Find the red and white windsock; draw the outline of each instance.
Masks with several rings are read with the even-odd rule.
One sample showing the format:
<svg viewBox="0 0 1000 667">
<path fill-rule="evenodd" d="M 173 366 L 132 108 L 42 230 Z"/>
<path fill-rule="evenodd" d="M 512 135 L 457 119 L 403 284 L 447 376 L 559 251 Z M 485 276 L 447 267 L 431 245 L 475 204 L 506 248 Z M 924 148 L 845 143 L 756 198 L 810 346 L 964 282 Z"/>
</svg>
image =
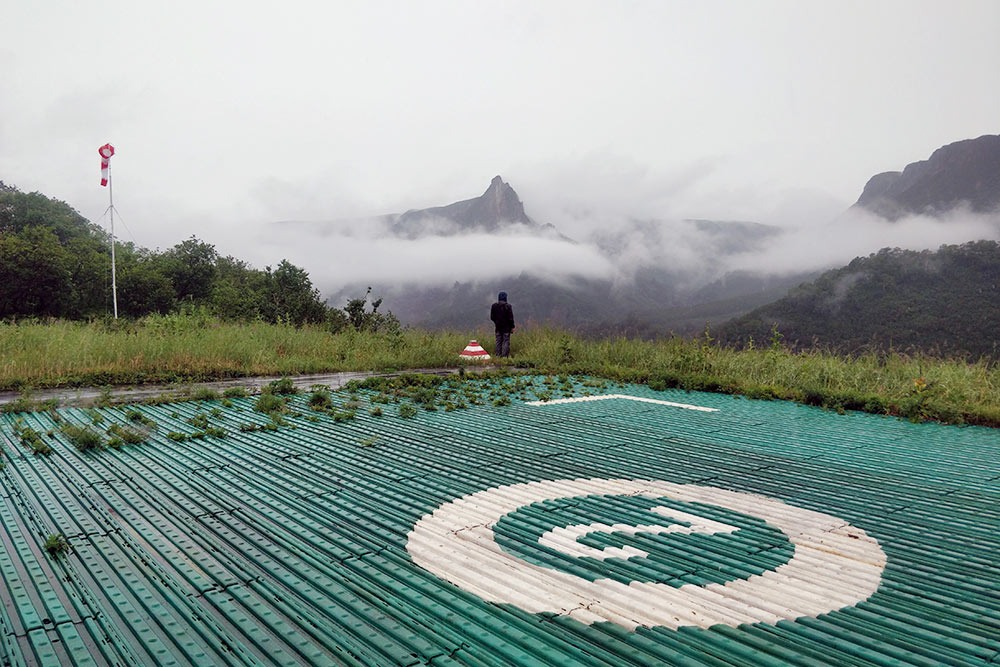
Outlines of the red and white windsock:
<svg viewBox="0 0 1000 667">
<path fill-rule="evenodd" d="M 99 153 L 101 156 L 101 186 L 107 186 L 109 175 L 109 166 L 110 158 L 114 155 L 115 151 L 114 147 L 108 143 L 99 148 Z"/>
<path fill-rule="evenodd" d="M 491 358 L 482 346 L 475 340 L 471 340 L 470 342 L 459 355 L 461 359 L 478 361 L 483 360 L 488 360 Z"/>
</svg>

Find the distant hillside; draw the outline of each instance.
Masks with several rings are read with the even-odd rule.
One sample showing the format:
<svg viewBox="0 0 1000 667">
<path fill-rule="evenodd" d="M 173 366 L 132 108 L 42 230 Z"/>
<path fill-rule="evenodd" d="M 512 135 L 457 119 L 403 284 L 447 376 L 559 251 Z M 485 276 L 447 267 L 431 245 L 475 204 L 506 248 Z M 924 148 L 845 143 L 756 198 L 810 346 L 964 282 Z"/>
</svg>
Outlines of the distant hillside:
<svg viewBox="0 0 1000 667">
<path fill-rule="evenodd" d="M 1000 358 L 1000 245 L 992 241 L 977 241 L 958 246 L 943 246 L 937 251 L 918 252 L 887 248 L 865 258 L 857 258 L 846 267 L 826 272 L 813 282 L 800 286 L 776 302 L 757 309 L 723 326 L 717 334 L 723 343 L 745 345 L 752 335 L 758 346 L 767 344 L 775 324 L 787 344 L 804 348 L 816 344 L 849 353 L 878 348 L 962 356 Z"/>
<path fill-rule="evenodd" d="M 985 135 L 975 139 L 960 141 L 938 148 L 927 160 L 908 164 L 902 172 L 893 171 L 877 174 L 868 181 L 856 205 L 889 219 L 894 220 L 908 214 L 940 214 L 960 205 L 966 205 L 975 212 L 991 212 L 1000 208 L 1000 135 Z"/>
</svg>

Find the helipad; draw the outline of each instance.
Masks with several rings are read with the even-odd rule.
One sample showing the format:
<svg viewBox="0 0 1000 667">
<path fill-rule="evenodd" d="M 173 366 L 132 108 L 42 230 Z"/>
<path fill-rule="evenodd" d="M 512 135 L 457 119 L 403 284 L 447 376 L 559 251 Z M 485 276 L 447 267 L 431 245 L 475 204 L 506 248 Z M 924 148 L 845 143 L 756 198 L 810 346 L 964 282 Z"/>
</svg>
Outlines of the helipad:
<svg viewBox="0 0 1000 667">
<path fill-rule="evenodd" d="M 262 430 L 269 418 L 252 410 L 254 399 L 140 407 L 158 426 L 148 443 L 82 454 L 68 444 L 54 419 L 89 426 L 98 414 L 77 410 L 0 416 L 0 486 L 0 664 L 420 664 L 515 665 L 986 664 L 1000 661 L 1000 438 L 996 430 L 923 424 L 710 394 L 653 391 L 640 386 L 533 388 L 515 390 L 482 384 L 478 404 L 454 410 L 451 401 L 402 419 L 396 403 L 373 404 L 364 392 L 353 420 L 310 413 L 304 397 L 295 399 L 301 413 Z M 14 431 L 33 427 L 55 451 L 49 456 L 33 456 Z M 174 441 L 167 433 L 193 433 L 199 413 L 227 436 Z M 54 558 L 41 547 L 47 536 L 62 533 L 72 549 Z M 106 408 L 100 428 L 127 423 L 125 408 Z"/>
</svg>

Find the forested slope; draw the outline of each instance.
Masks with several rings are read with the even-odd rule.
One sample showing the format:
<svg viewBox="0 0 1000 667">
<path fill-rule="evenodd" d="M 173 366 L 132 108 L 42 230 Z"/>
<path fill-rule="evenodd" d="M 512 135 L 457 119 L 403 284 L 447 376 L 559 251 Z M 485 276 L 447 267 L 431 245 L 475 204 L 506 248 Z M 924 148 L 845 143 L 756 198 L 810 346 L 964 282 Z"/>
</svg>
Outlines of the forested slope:
<svg viewBox="0 0 1000 667">
<path fill-rule="evenodd" d="M 112 310 L 110 239 L 106 231 L 88 221 L 67 204 L 38 193 L 24 193 L 0 182 L 0 319 L 47 317 L 79 319 L 107 316 Z M 116 253 L 119 314 L 128 317 L 170 312 L 181 307 L 202 306 L 223 319 L 261 319 L 265 321 L 322 322 L 330 316 L 306 271 L 283 260 L 274 268 L 256 269 L 232 256 L 220 256 L 215 247 L 192 237 L 161 253 L 118 241 Z"/>
<path fill-rule="evenodd" d="M 932 354 L 1000 358 L 1000 245 L 993 241 L 978 241 L 956 246 L 943 246 L 936 251 L 919 252 L 888 248 L 864 258 L 857 258 L 845 267 L 825 273 L 814 281 L 800 286 L 779 301 L 757 309 L 724 325 L 717 334 L 722 342 L 733 344 L 764 344 L 772 338 L 775 325 L 784 343 L 799 347 L 821 346 L 844 352 L 858 352 L 872 349 L 926 352 Z"/>
</svg>

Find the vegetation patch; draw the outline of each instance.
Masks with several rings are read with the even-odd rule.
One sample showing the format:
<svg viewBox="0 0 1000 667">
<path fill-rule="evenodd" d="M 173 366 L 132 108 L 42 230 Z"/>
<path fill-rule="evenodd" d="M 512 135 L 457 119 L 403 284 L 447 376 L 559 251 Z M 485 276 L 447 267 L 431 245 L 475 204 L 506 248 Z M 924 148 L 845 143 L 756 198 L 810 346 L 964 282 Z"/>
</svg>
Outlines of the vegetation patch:
<svg viewBox="0 0 1000 667">
<path fill-rule="evenodd" d="M 278 395 L 294 395 L 298 393 L 298 389 L 290 378 L 281 378 L 281 379 L 270 382 L 264 390 L 267 393 Z"/>
<path fill-rule="evenodd" d="M 485 373 L 468 372 L 468 379 L 502 380 L 511 399 L 550 400 L 571 393 L 559 376 L 591 383 L 582 391 L 603 392 L 618 382 L 648 383 L 652 389 L 699 390 L 739 394 L 750 398 L 792 400 L 844 411 L 857 409 L 909 419 L 1000 426 L 1000 365 L 988 359 L 978 361 L 876 352 L 844 356 L 820 349 L 806 351 L 788 349 L 783 333 L 772 327 L 760 337 L 764 346 L 723 347 L 710 332 L 695 340 L 672 338 L 650 341 L 620 338 L 591 340 L 552 330 L 527 329 L 514 337 L 514 360 L 494 360 L 499 369 Z M 163 317 L 152 317 L 131 323 L 128 330 L 109 328 L 100 323 L 32 322 L 0 325 L 0 351 L 6 363 L 0 368 L 0 388 L 70 386 L 86 384 L 223 379 L 243 375 L 270 375 L 416 367 L 457 367 L 457 355 L 470 336 L 405 329 L 389 341 L 385 334 L 349 330 L 336 334 L 317 326 L 292 327 L 259 323 L 231 323 L 196 314 Z M 375 377 L 349 383 L 346 391 L 363 392 L 371 403 L 411 402 L 447 410 L 449 405 L 480 405 L 500 398 L 463 392 L 461 375 L 446 376 L 406 373 L 398 377 Z M 521 367 L 550 374 L 550 381 L 517 385 Z M 9 413 L 37 408 L 32 401 L 20 399 L 1 408 Z M 291 380 L 285 378 L 266 392 L 279 397 Z M 177 395 L 152 398 L 151 404 L 178 400 Z M 921 377 L 929 389 L 918 393 L 913 383 Z M 225 392 L 234 399 L 246 394 L 240 387 Z M 233 368 L 233 357 L 255 360 Z M 32 351 L 47 349 L 44 360 Z M 143 359 L 145 366 L 135 367 L 133 359 Z M 257 411 L 273 413 L 275 406 Z"/>
<path fill-rule="evenodd" d="M 42 436 L 32 428 L 25 425 L 23 420 L 17 420 L 13 426 L 13 430 L 23 444 L 30 449 L 34 455 L 42 455 L 46 456 L 52 453 L 51 447 L 42 440 Z"/>
<path fill-rule="evenodd" d="M 146 441 L 148 436 L 140 431 L 124 426 L 114 424 L 107 429 L 106 433 L 111 436 L 113 441 L 118 439 L 119 443 L 109 441 L 109 447 L 117 448 L 124 444 L 140 444 Z"/>
<path fill-rule="evenodd" d="M 83 427 L 67 424 L 61 428 L 62 433 L 69 439 L 76 449 L 82 452 L 100 450 L 104 445 L 104 441 L 100 433 L 88 427 Z"/>
<path fill-rule="evenodd" d="M 50 534 L 44 542 L 43 547 L 50 557 L 56 559 L 70 551 L 70 546 L 65 537 L 61 534 Z"/>
<path fill-rule="evenodd" d="M 281 413 L 286 411 L 286 407 L 287 399 L 272 393 L 263 393 L 258 398 L 254 406 L 255 411 L 267 414 Z"/>
<path fill-rule="evenodd" d="M 220 397 L 217 391 L 206 387 L 201 387 L 192 392 L 191 397 L 192 400 L 207 401 L 211 401 L 218 400 Z"/>
<path fill-rule="evenodd" d="M 308 402 L 310 409 L 317 411 L 328 411 L 332 409 L 334 405 L 332 398 L 328 390 L 316 390 L 310 396 Z"/>
</svg>

